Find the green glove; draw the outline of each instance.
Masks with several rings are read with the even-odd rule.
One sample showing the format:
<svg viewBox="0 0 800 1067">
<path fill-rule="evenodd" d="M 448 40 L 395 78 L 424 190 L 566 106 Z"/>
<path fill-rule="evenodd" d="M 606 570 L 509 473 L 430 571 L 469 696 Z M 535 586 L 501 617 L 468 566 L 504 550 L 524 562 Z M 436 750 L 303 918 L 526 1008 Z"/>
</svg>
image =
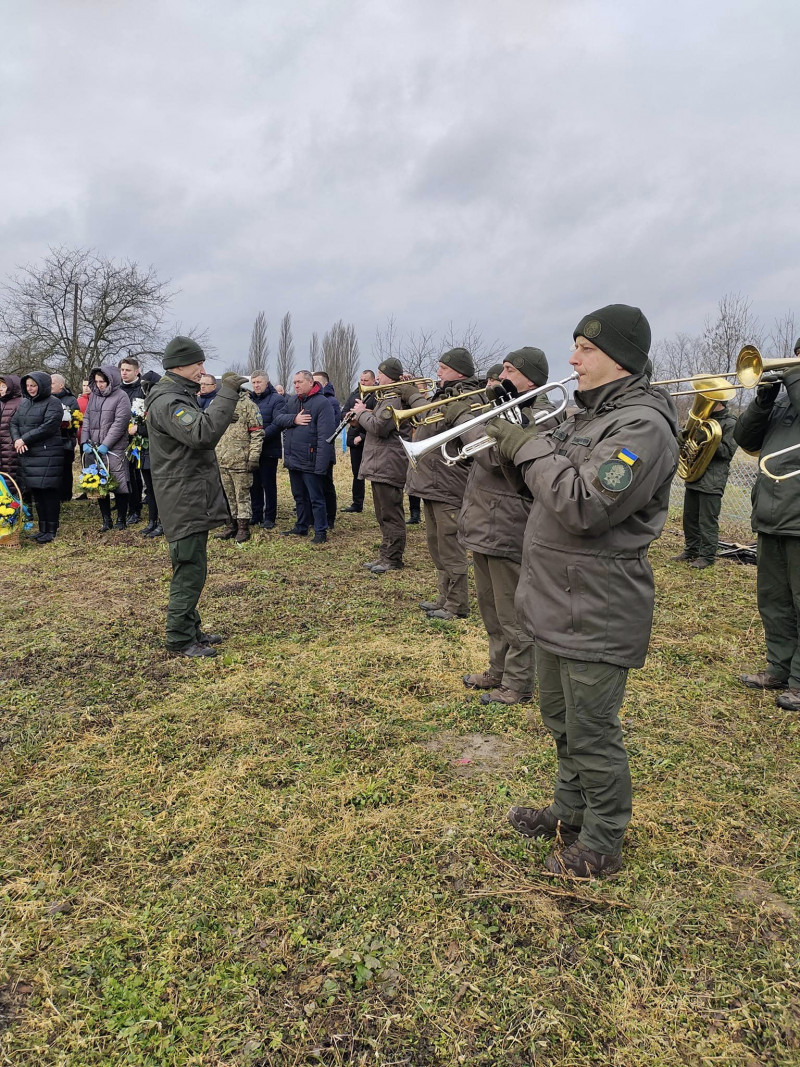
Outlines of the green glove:
<svg viewBox="0 0 800 1067">
<path fill-rule="evenodd" d="M 222 384 L 226 385 L 238 392 L 248 379 L 234 372 L 227 372 L 221 377 Z"/>
<path fill-rule="evenodd" d="M 466 414 L 471 413 L 473 401 L 472 398 L 458 400 L 452 400 L 442 406 L 440 410 L 443 417 L 442 421 L 444 426 L 449 428 L 455 425 L 458 420 Z"/>
<path fill-rule="evenodd" d="M 410 382 L 405 382 L 401 380 L 396 383 L 393 391 L 410 406 L 418 399 L 425 402 L 425 398 L 419 390 L 418 385 Z"/>
<path fill-rule="evenodd" d="M 538 426 L 534 424 L 524 427 L 501 416 L 499 416 L 489 421 L 486 426 L 486 433 L 495 440 L 497 448 L 501 458 L 512 463 L 516 454 L 527 442 L 536 438 L 538 434 Z"/>
</svg>

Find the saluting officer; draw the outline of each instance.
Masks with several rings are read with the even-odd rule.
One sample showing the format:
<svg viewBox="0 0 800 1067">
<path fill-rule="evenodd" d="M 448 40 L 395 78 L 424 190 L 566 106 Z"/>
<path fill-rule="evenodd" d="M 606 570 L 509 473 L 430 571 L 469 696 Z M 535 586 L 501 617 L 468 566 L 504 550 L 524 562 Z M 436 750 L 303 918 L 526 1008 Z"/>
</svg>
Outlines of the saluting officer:
<svg viewBox="0 0 800 1067">
<path fill-rule="evenodd" d="M 522 428 L 498 417 L 487 426 L 502 456 L 517 465 L 533 497 L 525 534 L 521 575 L 516 600 L 521 620 L 535 640 L 542 720 L 555 739 L 559 763 L 552 803 L 541 809 L 513 807 L 508 816 L 513 827 L 527 837 L 560 837 L 566 848 L 557 847 L 545 863 L 548 873 L 584 877 L 613 873 L 622 867 L 621 846 L 631 814 L 631 779 L 618 714 L 623 699 L 628 669 L 644 664 L 653 617 L 654 585 L 647 554 L 651 541 L 661 533 L 667 516 L 670 486 L 678 458 L 676 410 L 664 392 L 652 390 L 644 373 L 651 337 L 650 326 L 639 308 L 612 304 L 584 317 L 574 331 L 575 347 L 570 362 L 579 375 L 578 410 L 555 430 L 540 435 L 537 426 Z"/>
<path fill-rule="evenodd" d="M 241 388 L 246 379 L 234 373 L 223 374 L 218 394 L 205 412 L 198 403 L 199 383 L 204 374 L 204 351 L 189 337 L 177 336 L 167 346 L 162 361 L 166 374 L 151 390 L 145 402 L 152 478 L 161 523 L 168 544 L 173 569 L 166 623 L 166 648 L 175 654 L 195 658 L 217 655 L 212 646 L 221 642 L 221 636 L 203 633 L 197 606 L 207 575 L 207 531 L 226 524 L 229 518 L 214 449 L 232 420 Z"/>
</svg>

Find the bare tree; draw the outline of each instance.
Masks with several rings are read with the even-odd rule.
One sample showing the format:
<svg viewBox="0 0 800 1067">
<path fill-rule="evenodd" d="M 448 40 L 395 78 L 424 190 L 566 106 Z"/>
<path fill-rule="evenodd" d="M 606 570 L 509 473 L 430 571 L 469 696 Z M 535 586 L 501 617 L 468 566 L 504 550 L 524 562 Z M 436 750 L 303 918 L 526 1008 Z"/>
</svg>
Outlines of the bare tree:
<svg viewBox="0 0 800 1067">
<path fill-rule="evenodd" d="M 486 341 L 475 322 L 468 323 L 465 329 L 458 331 L 451 320 L 442 336 L 441 352 L 457 347 L 466 348 L 471 354 L 477 368 L 486 369 L 493 364 L 501 361 L 503 357 L 507 352 L 507 347 L 501 340 L 496 338 L 490 342 Z"/>
<path fill-rule="evenodd" d="M 28 265 L 6 282 L 0 297 L 0 323 L 7 345 L 30 354 L 41 367 L 62 374 L 70 383 L 77 383 L 95 366 L 132 354 L 146 362 L 146 356 L 160 354 L 164 346 L 164 317 L 173 296 L 166 283 L 159 280 L 153 267 L 142 269 L 133 261 L 117 263 L 92 249 L 52 248 L 42 264 Z"/>
<path fill-rule="evenodd" d="M 344 398 L 350 393 L 359 362 L 359 346 L 354 326 L 340 320 L 323 336 L 322 345 L 324 368 L 329 377 L 338 397 Z"/>
<path fill-rule="evenodd" d="M 313 331 L 309 346 L 310 370 L 315 371 L 321 368 L 321 362 L 322 356 L 318 333 Z"/>
<path fill-rule="evenodd" d="M 797 328 L 793 312 L 787 311 L 784 316 L 775 319 L 769 338 L 773 358 L 792 358 L 794 354 L 794 345 L 798 335 Z"/>
<path fill-rule="evenodd" d="M 760 322 L 751 312 L 751 300 L 739 293 L 726 295 L 719 301 L 716 319 L 707 319 L 703 334 L 707 364 L 704 369 L 716 374 L 728 374 L 734 371 L 738 354 L 742 347 L 749 343 L 760 346 L 763 331 Z"/>
<path fill-rule="evenodd" d="M 656 341 L 651 348 L 650 357 L 653 367 L 652 379 L 657 380 L 690 377 L 708 370 L 704 362 L 706 355 L 703 338 L 678 332 L 671 338 Z"/>
<path fill-rule="evenodd" d="M 267 320 L 264 311 L 260 311 L 255 320 L 252 331 L 247 364 L 247 375 L 251 375 L 256 371 L 262 369 L 268 369 L 269 361 L 269 348 L 267 336 Z"/>
<path fill-rule="evenodd" d="M 414 377 L 431 377 L 435 378 L 438 367 L 438 348 L 434 333 L 420 328 L 417 332 L 413 331 L 403 338 L 400 350 L 400 358 L 404 371 Z"/>
<path fill-rule="evenodd" d="M 384 327 L 376 327 L 376 334 L 372 346 L 372 353 L 377 363 L 393 357 L 400 358 L 400 340 L 394 315 L 389 315 Z"/>
<path fill-rule="evenodd" d="M 288 311 L 281 320 L 278 347 L 276 374 L 278 382 L 288 394 L 290 384 L 294 371 L 294 355 L 295 351 L 291 323 L 291 316 Z"/>
</svg>

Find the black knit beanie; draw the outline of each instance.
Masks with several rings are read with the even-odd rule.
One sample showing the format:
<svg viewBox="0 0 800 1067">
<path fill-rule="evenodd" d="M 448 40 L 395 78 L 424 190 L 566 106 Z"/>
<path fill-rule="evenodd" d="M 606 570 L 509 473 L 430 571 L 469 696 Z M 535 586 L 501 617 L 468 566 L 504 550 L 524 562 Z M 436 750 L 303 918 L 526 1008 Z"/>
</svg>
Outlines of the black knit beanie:
<svg viewBox="0 0 800 1067">
<path fill-rule="evenodd" d="M 397 381 L 403 376 L 403 370 L 401 362 L 394 357 L 390 357 L 379 364 L 379 370 L 393 381 Z"/>
<path fill-rule="evenodd" d="M 511 352 L 505 358 L 505 362 L 510 363 L 529 379 L 536 386 L 542 386 L 547 382 L 549 371 L 548 363 L 545 353 L 540 349 L 533 347 L 527 346 Z"/>
<path fill-rule="evenodd" d="M 800 337 L 798 337 L 795 343 L 794 348 L 793 350 L 795 354 L 799 354 L 797 353 L 800 352 Z"/>
<path fill-rule="evenodd" d="M 465 377 L 472 377 L 475 373 L 475 368 L 473 359 L 468 350 L 462 347 L 457 347 L 446 352 L 439 357 L 440 363 L 452 369 Z"/>
<path fill-rule="evenodd" d="M 179 335 L 172 339 L 166 347 L 162 360 L 162 364 L 165 370 L 205 362 L 205 355 L 202 348 L 191 338 Z"/>
<path fill-rule="evenodd" d="M 640 374 L 644 372 L 651 342 L 651 332 L 650 325 L 640 309 L 622 304 L 612 304 L 583 317 L 573 332 L 573 337 L 583 336 L 631 374 Z"/>
</svg>

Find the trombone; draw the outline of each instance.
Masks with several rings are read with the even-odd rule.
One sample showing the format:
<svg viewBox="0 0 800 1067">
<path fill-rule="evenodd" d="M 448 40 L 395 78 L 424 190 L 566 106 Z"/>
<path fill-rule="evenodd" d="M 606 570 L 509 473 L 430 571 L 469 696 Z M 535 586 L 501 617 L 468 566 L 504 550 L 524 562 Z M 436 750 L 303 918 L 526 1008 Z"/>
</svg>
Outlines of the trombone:
<svg viewBox="0 0 800 1067">
<path fill-rule="evenodd" d="M 534 425 L 556 416 L 565 410 L 569 396 L 568 384 L 579 379 L 575 371 L 565 379 L 538 387 L 495 405 L 489 405 L 487 409 L 468 421 L 445 430 L 423 441 L 407 442 L 401 438 L 401 442 L 413 469 L 417 468 L 419 460 L 436 448 L 440 448 L 445 464 L 451 466 L 495 445 L 495 439 L 485 434 L 474 441 L 463 444 L 455 454 L 448 452 L 447 445 L 470 429 L 483 424 L 496 416 L 500 416 L 521 424 L 522 418 L 518 409 L 524 404 L 538 396 L 557 389 L 562 393 L 562 399 L 554 409 L 540 412 L 533 420 Z"/>
<path fill-rule="evenodd" d="M 784 372 L 800 367 L 800 358 L 786 358 L 764 359 L 756 345 L 745 345 L 738 354 L 735 371 L 713 376 L 717 378 L 737 378 L 739 384 L 730 383 L 729 388 L 748 390 L 766 382 L 774 382 L 779 380 Z M 685 382 L 700 383 L 707 382 L 710 376 L 706 374 L 698 374 L 650 382 L 652 386 L 663 386 Z M 691 390 L 672 393 L 672 397 L 693 395 L 701 389 L 709 387 L 698 383 Z"/>
<path fill-rule="evenodd" d="M 767 467 L 767 463 L 774 458 L 796 451 L 800 448 L 800 443 L 798 443 L 776 451 L 761 457 L 759 463 L 759 467 L 762 473 L 768 478 L 776 482 L 781 482 L 795 477 L 800 475 L 800 468 L 782 475 L 778 475 L 771 473 Z"/>
<path fill-rule="evenodd" d="M 391 417 L 394 421 L 397 429 L 400 430 L 404 421 L 411 420 L 412 426 L 417 427 L 425 425 L 433 425 L 439 422 L 444 418 L 444 413 L 440 409 L 447 404 L 457 400 L 462 400 L 485 394 L 485 387 L 478 389 L 464 392 L 449 396 L 443 397 L 431 403 L 408 409 L 400 409 L 389 406 L 385 409 L 386 417 Z M 472 403 L 471 409 L 477 412 L 489 404 Z"/>
<path fill-rule="evenodd" d="M 382 385 L 367 386 L 359 385 L 359 396 L 362 401 L 370 395 L 374 395 L 379 400 L 386 399 L 396 394 L 397 386 L 401 384 L 415 384 L 419 386 L 421 392 L 427 392 L 432 390 L 436 387 L 436 383 L 433 379 L 427 378 L 422 378 L 406 379 L 402 378 L 397 382 L 392 382 Z"/>
</svg>

